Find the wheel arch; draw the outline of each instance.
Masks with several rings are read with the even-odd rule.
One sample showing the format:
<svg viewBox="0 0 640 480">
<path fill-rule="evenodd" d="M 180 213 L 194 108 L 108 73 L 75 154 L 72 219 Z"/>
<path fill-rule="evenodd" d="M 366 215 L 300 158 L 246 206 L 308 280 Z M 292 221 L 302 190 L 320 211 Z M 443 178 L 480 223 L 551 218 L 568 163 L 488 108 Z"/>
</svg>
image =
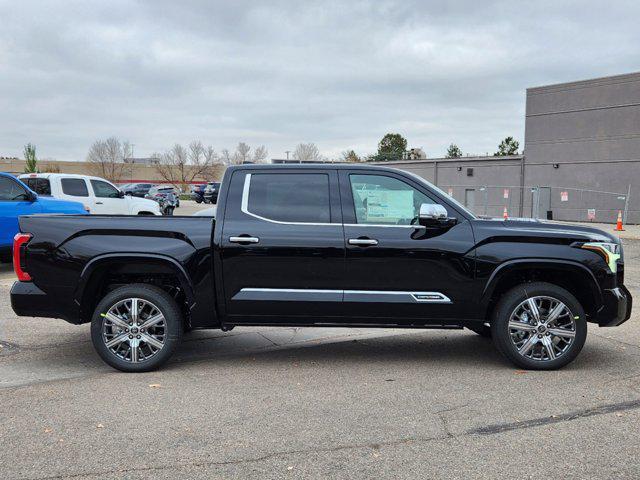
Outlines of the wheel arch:
<svg viewBox="0 0 640 480">
<path fill-rule="evenodd" d="M 484 288 L 480 302 L 485 319 L 490 319 L 491 313 L 501 295 L 518 284 L 536 281 L 543 281 L 555 284 L 567 290 L 576 297 L 589 317 L 595 317 L 596 313 L 602 308 L 603 302 L 602 292 L 594 275 L 588 268 L 579 263 L 565 260 L 543 259 L 518 259 L 503 263 L 493 271 Z"/>
<path fill-rule="evenodd" d="M 187 273 L 181 264 L 173 258 L 157 254 L 124 254 L 112 253 L 96 257 L 86 264 L 81 273 L 76 291 L 74 295 L 74 300 L 80 308 L 80 320 L 82 324 L 91 320 L 92 313 L 99 300 L 98 295 L 105 286 L 105 282 L 114 277 L 125 277 L 135 278 L 134 283 L 152 283 L 141 280 L 145 278 L 154 279 L 175 279 L 183 297 L 185 320 L 195 304 L 195 294 L 193 285 Z"/>
</svg>

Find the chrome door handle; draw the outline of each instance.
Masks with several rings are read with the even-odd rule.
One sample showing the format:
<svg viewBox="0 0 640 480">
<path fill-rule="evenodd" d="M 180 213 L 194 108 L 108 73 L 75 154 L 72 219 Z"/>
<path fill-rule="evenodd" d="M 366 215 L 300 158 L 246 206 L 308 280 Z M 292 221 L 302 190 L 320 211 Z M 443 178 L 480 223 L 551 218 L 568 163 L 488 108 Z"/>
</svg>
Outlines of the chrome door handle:
<svg viewBox="0 0 640 480">
<path fill-rule="evenodd" d="M 374 246 L 378 245 L 378 240 L 374 239 L 354 238 L 356 239 L 349 239 L 348 242 L 350 245 L 365 246 Z"/>
<path fill-rule="evenodd" d="M 96 205 L 101 205 L 104 203 L 102 202 L 96 202 Z"/>
<path fill-rule="evenodd" d="M 229 236 L 229 241 L 233 243 L 250 243 L 254 244 L 259 243 L 259 238 L 257 237 L 243 236 L 231 236 L 230 238 Z"/>
</svg>

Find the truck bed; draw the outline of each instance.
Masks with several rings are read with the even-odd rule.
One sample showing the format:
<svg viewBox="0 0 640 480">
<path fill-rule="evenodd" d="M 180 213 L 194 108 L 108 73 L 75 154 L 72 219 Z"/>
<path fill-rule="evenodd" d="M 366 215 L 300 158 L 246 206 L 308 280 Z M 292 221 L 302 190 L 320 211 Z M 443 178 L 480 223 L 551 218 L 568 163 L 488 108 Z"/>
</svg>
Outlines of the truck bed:
<svg viewBox="0 0 640 480">
<path fill-rule="evenodd" d="M 28 254 L 25 267 L 33 278 L 32 284 L 15 287 L 42 290 L 40 314 L 46 317 L 61 317 L 72 323 L 83 323 L 90 320 L 85 309 L 85 291 L 92 288 L 91 277 L 100 268 L 107 268 L 113 276 L 127 270 L 127 257 L 144 258 L 148 260 L 149 267 L 137 272 L 142 280 L 147 270 L 151 271 L 159 265 L 171 268 L 181 277 L 182 288 L 191 308 L 206 308 L 212 302 L 213 290 L 211 251 L 211 238 L 215 220 L 209 217 L 183 216 L 57 215 L 22 216 L 19 221 L 21 232 L 30 233 L 32 238 L 28 245 Z M 21 309 L 20 296 L 16 295 L 13 305 L 18 313 Z M 24 299 L 29 301 L 33 309 L 33 296 L 24 295 Z M 196 290 L 194 283 L 200 284 Z"/>
</svg>

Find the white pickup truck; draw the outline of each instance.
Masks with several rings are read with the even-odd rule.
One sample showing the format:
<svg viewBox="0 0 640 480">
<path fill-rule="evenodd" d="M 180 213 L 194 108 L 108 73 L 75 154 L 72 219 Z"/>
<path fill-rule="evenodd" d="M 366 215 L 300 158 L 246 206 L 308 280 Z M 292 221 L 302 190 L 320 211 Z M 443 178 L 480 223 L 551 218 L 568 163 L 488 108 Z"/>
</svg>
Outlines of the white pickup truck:
<svg viewBox="0 0 640 480">
<path fill-rule="evenodd" d="M 158 204 L 154 201 L 126 195 L 111 183 L 102 178 L 84 175 L 53 173 L 29 173 L 18 177 L 39 195 L 50 196 L 55 198 L 76 201 L 82 203 L 87 211 L 92 214 L 127 215 L 161 215 Z"/>
</svg>

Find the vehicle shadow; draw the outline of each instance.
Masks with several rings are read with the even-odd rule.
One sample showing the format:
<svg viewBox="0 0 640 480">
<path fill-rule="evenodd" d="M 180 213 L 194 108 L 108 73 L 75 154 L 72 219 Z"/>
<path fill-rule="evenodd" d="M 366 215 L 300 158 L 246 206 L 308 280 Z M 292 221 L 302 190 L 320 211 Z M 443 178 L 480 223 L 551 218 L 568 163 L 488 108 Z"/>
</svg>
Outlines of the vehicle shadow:
<svg viewBox="0 0 640 480">
<path fill-rule="evenodd" d="M 475 368 L 479 366 L 502 368 L 513 371 L 518 369 L 497 351 L 492 341 L 467 330 L 402 330 L 386 331 L 378 336 L 374 331 L 360 337 L 348 335 L 349 329 L 343 329 L 346 336 L 338 337 L 333 335 L 301 342 L 286 342 L 275 344 L 267 342 L 263 333 L 254 331 L 232 335 L 236 332 L 217 332 L 214 337 L 204 336 L 202 331 L 188 334 L 172 360 L 165 368 L 181 368 L 181 364 L 203 362 L 209 365 L 219 362 L 228 365 L 230 359 L 251 359 L 264 365 L 296 362 L 300 364 L 377 364 L 405 366 L 413 364 L 428 365 L 432 367 Z M 618 349 L 610 344 L 599 341 L 592 337 L 576 360 L 564 368 L 563 371 L 597 368 L 617 371 L 622 364 L 638 364 L 640 358 L 631 352 Z M 305 330 L 323 330 L 310 328 Z"/>
<path fill-rule="evenodd" d="M 13 267 L 11 263 L 6 263 L 0 262 L 0 275 L 4 276 L 8 276 L 13 273 Z"/>
<path fill-rule="evenodd" d="M 449 372 L 455 375 L 466 369 L 518 371 L 516 367 L 499 354 L 490 340 L 467 331 L 399 330 L 379 332 L 349 333 L 349 329 L 341 329 L 341 335 L 333 331 L 323 336 L 321 328 L 308 329 L 316 338 L 306 339 L 305 334 L 296 336 L 297 329 L 271 329 L 267 332 L 246 328 L 231 332 L 203 331 L 186 334 L 184 340 L 170 361 L 158 372 L 176 372 L 197 367 L 244 368 L 249 364 L 258 369 L 285 369 L 292 366 L 322 368 L 358 371 L 389 369 L 397 372 L 428 368 L 432 372 Z M 86 332 L 78 331 L 67 336 L 65 341 L 45 346 L 14 349 L 5 356 L 3 380 L 0 387 L 14 386 L 57 379 L 116 372 L 98 357 Z M 620 365 L 626 364 L 630 367 L 640 363 L 640 356 L 616 348 L 606 342 L 589 342 L 580 356 L 562 371 L 597 369 L 603 371 L 618 371 Z M 280 331 L 281 336 L 274 336 L 274 331 Z"/>
<path fill-rule="evenodd" d="M 300 363 L 380 363 L 389 364 L 428 363 L 435 365 L 477 366 L 479 363 L 495 365 L 509 365 L 495 349 L 491 340 L 465 331 L 450 331 L 445 333 L 437 331 L 404 331 L 386 332 L 376 337 L 374 332 L 362 337 L 353 336 L 327 337 L 302 342 L 268 343 L 260 333 L 247 333 L 234 338 L 220 337 L 200 339 L 188 337 L 175 354 L 171 368 L 177 368 L 183 363 L 204 361 L 209 364 L 218 360 L 225 362 L 230 358 L 256 357 L 255 359 L 263 364 L 289 362 L 293 360 Z M 344 329 L 346 335 L 349 329 Z"/>
</svg>

